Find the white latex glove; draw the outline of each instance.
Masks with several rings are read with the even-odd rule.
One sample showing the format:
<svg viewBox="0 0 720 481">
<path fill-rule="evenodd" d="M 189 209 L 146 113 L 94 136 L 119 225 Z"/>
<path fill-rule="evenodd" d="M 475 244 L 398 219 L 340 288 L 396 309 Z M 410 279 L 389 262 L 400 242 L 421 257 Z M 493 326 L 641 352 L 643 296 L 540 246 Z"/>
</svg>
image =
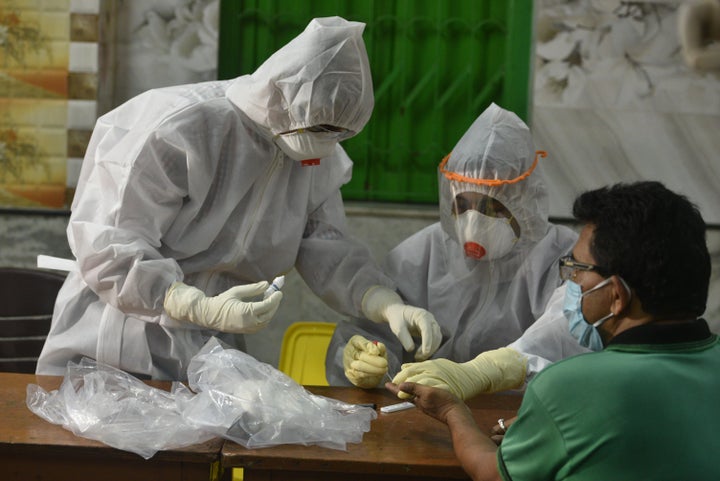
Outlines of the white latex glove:
<svg viewBox="0 0 720 481">
<path fill-rule="evenodd" d="M 465 400 L 473 397 L 481 393 L 489 393 L 518 388 L 523 385 L 526 373 L 527 359 L 516 350 L 505 347 L 499 349 L 483 352 L 474 359 L 464 363 L 456 363 L 447 359 L 435 359 L 417 363 L 403 364 L 401 370 L 393 380 L 394 385 L 407 381 L 444 389 Z M 405 399 L 411 397 L 408 393 L 399 392 L 398 397 Z"/>
<path fill-rule="evenodd" d="M 378 323 L 387 322 L 393 332 L 400 341 L 406 351 L 410 352 L 416 347 L 412 338 L 412 334 L 421 336 L 421 345 L 415 353 L 415 359 L 421 361 L 430 357 L 439 347 L 442 340 L 442 335 L 440 327 L 432 314 L 426 310 L 417 307 L 406 305 L 395 291 L 382 286 L 372 286 L 364 295 L 362 301 L 362 310 L 365 316 L 372 321 Z"/>
<path fill-rule="evenodd" d="M 378 386 L 388 371 L 388 365 L 385 345 L 383 343 L 370 341 L 360 335 L 355 335 L 350 338 L 343 351 L 343 358 L 344 372 L 349 381 L 355 386 L 363 388 L 373 388 Z"/>
<path fill-rule="evenodd" d="M 201 290 L 180 282 L 173 283 L 167 292 L 164 302 L 164 308 L 169 316 L 178 320 L 190 322 L 213 330 L 230 333 L 254 333 L 266 327 L 278 308 L 282 297 L 282 292 L 276 291 L 263 300 L 255 302 L 247 302 L 243 299 L 262 296 L 269 286 L 269 282 L 263 281 L 257 283 L 233 287 L 215 297 L 207 297 Z"/>
</svg>

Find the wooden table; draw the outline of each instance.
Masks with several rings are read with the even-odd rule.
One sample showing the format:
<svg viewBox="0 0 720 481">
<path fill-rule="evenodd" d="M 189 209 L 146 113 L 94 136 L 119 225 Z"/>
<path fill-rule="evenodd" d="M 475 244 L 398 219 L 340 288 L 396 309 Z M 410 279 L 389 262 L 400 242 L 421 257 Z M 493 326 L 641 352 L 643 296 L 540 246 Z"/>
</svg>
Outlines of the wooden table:
<svg viewBox="0 0 720 481">
<path fill-rule="evenodd" d="M 407 479 L 420 480 L 443 479 L 469 479 L 460 466 L 454 454 L 450 436 L 446 426 L 415 409 L 385 414 L 379 412 L 379 408 L 400 401 L 384 389 L 369 390 L 335 387 L 307 387 L 313 393 L 352 403 L 376 403 L 378 408 L 378 419 L 372 422 L 371 430 L 364 434 L 361 444 L 348 444 L 347 452 L 313 446 L 287 445 L 258 449 L 247 449 L 236 443 L 227 441 L 222 448 L 222 463 L 224 467 L 244 467 L 244 481 L 314 480 L 373 481 Z M 522 397 L 517 394 L 480 395 L 468 403 L 479 426 L 487 434 L 499 417 L 509 418 L 515 416 Z"/>
<path fill-rule="evenodd" d="M 6 481 L 15 480 L 52 481 L 77 480 L 130 481 L 162 480 L 183 481 L 220 479 L 220 453 L 224 440 L 219 438 L 200 444 L 180 449 L 160 451 L 147 461 L 135 454 L 110 447 L 102 443 L 77 436 L 60 426 L 52 424 L 35 415 L 26 407 L 26 388 L 28 384 L 37 384 L 49 392 L 59 387 L 63 377 L 39 376 L 28 374 L 0 373 L 0 478 Z M 169 388 L 169 383 L 150 382 L 157 387 Z"/>
<path fill-rule="evenodd" d="M 0 478 L 5 481 L 25 480 L 42 481 L 88 480 L 121 481 L 169 480 L 180 481 L 229 479 L 232 467 L 244 467 L 244 481 L 273 480 L 336 480 L 351 481 L 371 479 L 375 481 L 406 479 L 422 480 L 439 479 L 468 479 L 455 457 L 447 427 L 414 409 L 388 414 L 379 413 L 360 444 L 348 444 L 347 452 L 313 446 L 286 445 L 259 449 L 246 449 L 233 442 L 216 439 L 186 448 L 160 451 L 148 460 L 132 453 L 110 447 L 100 442 L 80 437 L 33 414 L 25 404 L 27 384 L 37 384 L 47 391 L 58 389 L 62 377 L 7 373 L 0 373 Z M 483 431 L 488 433 L 499 417 L 514 417 L 522 397 L 515 394 L 481 395 L 469 402 L 476 420 Z M 375 403 L 379 407 L 399 402 L 391 393 L 381 389 L 374 390 L 334 387 L 307 387 L 314 393 L 352 403 Z M 170 383 L 148 382 L 155 387 L 168 388 Z"/>
</svg>

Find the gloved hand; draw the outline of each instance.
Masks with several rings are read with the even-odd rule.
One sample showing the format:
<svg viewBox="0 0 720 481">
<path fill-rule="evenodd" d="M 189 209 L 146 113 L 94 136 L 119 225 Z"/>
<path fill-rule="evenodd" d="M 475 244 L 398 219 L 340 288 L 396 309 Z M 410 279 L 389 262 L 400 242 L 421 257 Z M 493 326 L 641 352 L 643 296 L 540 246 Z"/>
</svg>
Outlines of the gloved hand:
<svg viewBox="0 0 720 481">
<path fill-rule="evenodd" d="M 396 292 L 383 286 L 372 286 L 364 295 L 362 301 L 362 310 L 364 315 L 372 321 L 378 323 L 387 322 L 395 335 L 400 341 L 406 351 L 410 352 L 416 347 L 412 339 L 412 334 L 419 335 L 421 339 L 421 345 L 415 353 L 415 359 L 419 361 L 427 359 L 439 348 L 442 338 L 441 330 L 433 315 L 427 310 L 405 304 Z"/>
<path fill-rule="evenodd" d="M 447 359 L 435 359 L 417 363 L 403 364 L 401 370 L 392 381 L 396 385 L 402 382 L 413 382 L 449 391 L 458 397 L 465 400 L 482 393 L 491 393 L 521 387 L 525 379 L 527 359 L 517 351 L 511 348 L 505 347 L 482 353 L 472 360 L 464 363 L 456 363 Z M 399 391 L 398 397 L 405 399 L 412 396 Z"/>
<path fill-rule="evenodd" d="M 388 371 L 388 365 L 385 344 L 375 341 L 370 341 L 359 335 L 355 335 L 350 338 L 343 351 L 343 358 L 344 372 L 347 378 L 353 385 L 363 388 L 373 388 L 378 386 Z"/>
<path fill-rule="evenodd" d="M 169 316 L 178 320 L 190 322 L 206 328 L 229 333 L 254 333 L 266 327 L 278 308 L 282 297 L 282 292 L 277 291 L 261 301 L 255 302 L 246 302 L 245 299 L 263 295 L 269 284 L 266 280 L 258 283 L 233 287 L 215 297 L 207 297 L 201 290 L 180 282 L 173 283 L 167 292 L 164 302 L 164 308 Z"/>
</svg>

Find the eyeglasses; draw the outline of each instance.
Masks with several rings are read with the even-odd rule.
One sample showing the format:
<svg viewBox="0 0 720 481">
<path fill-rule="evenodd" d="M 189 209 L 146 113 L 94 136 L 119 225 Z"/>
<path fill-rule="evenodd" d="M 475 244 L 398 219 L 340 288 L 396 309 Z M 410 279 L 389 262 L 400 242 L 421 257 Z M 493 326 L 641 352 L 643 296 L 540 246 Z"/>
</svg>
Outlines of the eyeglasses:
<svg viewBox="0 0 720 481">
<path fill-rule="evenodd" d="M 609 270 L 603 267 L 587 263 L 580 262 L 575 260 L 571 254 L 567 256 L 564 256 L 559 259 L 559 264 L 560 278 L 565 281 L 573 278 L 575 270 L 594 271 L 606 278 L 609 274 Z"/>
<path fill-rule="evenodd" d="M 300 128 L 282 132 L 276 135 L 284 135 L 299 134 L 307 132 L 316 133 L 320 133 L 338 138 L 338 140 L 343 140 L 352 136 L 353 132 L 348 129 L 342 127 L 338 127 L 326 124 L 322 124 L 304 128 Z"/>
</svg>

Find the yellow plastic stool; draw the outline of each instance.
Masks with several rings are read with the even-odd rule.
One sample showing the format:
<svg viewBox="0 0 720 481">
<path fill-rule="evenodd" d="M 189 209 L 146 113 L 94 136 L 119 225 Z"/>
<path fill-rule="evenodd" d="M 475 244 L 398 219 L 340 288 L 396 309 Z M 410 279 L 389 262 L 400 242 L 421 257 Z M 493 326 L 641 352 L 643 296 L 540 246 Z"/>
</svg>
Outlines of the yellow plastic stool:
<svg viewBox="0 0 720 481">
<path fill-rule="evenodd" d="M 328 346 L 335 328 L 335 323 L 309 322 L 297 322 L 290 325 L 284 335 L 281 348 L 279 363 L 279 369 L 300 384 L 307 385 L 328 386 L 325 371 L 325 359 Z"/>
</svg>

